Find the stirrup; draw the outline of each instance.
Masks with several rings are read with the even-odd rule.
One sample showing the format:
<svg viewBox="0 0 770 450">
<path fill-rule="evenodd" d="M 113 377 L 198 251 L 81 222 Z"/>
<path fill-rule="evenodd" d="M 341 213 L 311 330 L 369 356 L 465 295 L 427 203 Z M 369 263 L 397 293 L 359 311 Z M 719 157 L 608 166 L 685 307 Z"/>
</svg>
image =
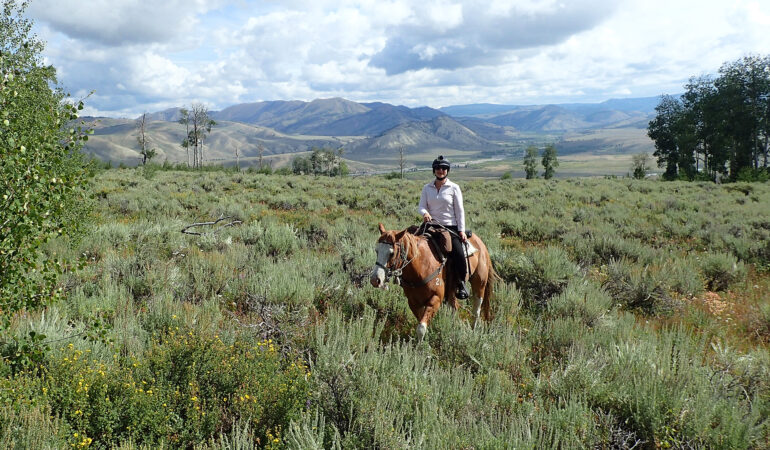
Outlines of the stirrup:
<svg viewBox="0 0 770 450">
<path fill-rule="evenodd" d="M 462 300 L 466 299 L 470 296 L 469 295 L 465 287 L 465 283 L 461 281 L 457 289 L 456 296 L 457 298 Z"/>
</svg>

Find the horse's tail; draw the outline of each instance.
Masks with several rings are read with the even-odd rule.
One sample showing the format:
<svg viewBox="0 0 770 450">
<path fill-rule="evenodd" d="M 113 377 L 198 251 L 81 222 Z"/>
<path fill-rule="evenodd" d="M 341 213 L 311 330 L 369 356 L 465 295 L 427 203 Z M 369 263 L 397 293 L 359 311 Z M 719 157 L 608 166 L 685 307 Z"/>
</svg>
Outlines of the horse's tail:
<svg viewBox="0 0 770 450">
<path fill-rule="evenodd" d="M 485 254 L 486 264 L 488 268 L 488 273 L 487 282 L 481 307 L 482 318 L 486 321 L 491 321 L 493 317 L 491 310 L 491 299 L 493 298 L 494 288 L 494 284 L 501 279 L 497 272 L 495 270 L 492 263 L 490 254 L 488 249 L 485 248 Z"/>
</svg>

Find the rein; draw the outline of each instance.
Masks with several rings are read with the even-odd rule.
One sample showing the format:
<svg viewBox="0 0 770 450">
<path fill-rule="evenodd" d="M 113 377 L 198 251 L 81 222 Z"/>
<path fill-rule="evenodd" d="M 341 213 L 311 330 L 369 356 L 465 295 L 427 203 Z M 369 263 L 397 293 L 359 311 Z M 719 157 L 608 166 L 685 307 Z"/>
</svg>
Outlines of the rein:
<svg viewBox="0 0 770 450">
<path fill-rule="evenodd" d="M 418 231 L 423 232 L 427 229 L 427 226 L 430 226 L 442 229 L 451 235 L 459 238 L 459 233 L 456 232 L 448 228 L 442 224 L 434 220 L 429 221 L 431 222 L 423 222 L 418 229 Z"/>
<path fill-rule="evenodd" d="M 441 262 L 438 268 L 432 273 L 418 283 L 412 283 L 403 279 L 403 270 L 411 264 L 415 257 L 407 260 L 406 250 L 402 242 L 398 242 L 399 254 L 402 264 L 396 269 L 389 267 L 389 264 L 381 265 L 378 261 L 374 264 L 384 269 L 386 278 L 392 278 L 395 284 L 411 288 L 416 288 L 424 286 L 434 279 L 439 275 L 447 260 Z"/>
</svg>

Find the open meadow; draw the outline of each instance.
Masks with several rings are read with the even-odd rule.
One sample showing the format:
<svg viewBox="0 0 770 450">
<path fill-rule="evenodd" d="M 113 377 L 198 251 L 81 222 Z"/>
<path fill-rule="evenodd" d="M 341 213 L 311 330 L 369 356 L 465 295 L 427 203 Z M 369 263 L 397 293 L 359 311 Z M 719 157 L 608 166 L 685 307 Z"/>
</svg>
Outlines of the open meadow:
<svg viewBox="0 0 770 450">
<path fill-rule="evenodd" d="M 604 155 L 593 152 L 584 152 L 557 157 L 559 164 L 554 177 L 559 178 L 594 177 L 620 177 L 627 176 L 632 170 L 632 154 L 620 154 Z M 514 178 L 525 178 L 525 172 L 523 158 L 503 158 L 472 162 L 462 169 L 458 179 L 464 180 L 469 179 L 483 180 L 492 177 L 499 178 L 508 172 Z M 418 175 L 409 174 L 409 178 L 425 179 L 425 172 Z M 542 176 L 542 167 L 538 167 L 538 174 Z"/>
<path fill-rule="evenodd" d="M 93 182 L 92 215 L 83 237 L 76 241 L 52 240 L 44 249 L 65 261 L 61 300 L 40 310 L 19 313 L 10 325 L 16 347 L 6 347 L 0 371 L 0 448 L 17 448 L 429 448 L 770 448 L 770 183 L 723 184 L 599 178 L 478 180 L 462 181 L 469 227 L 485 240 L 501 280 L 494 286 L 493 320 L 472 331 L 467 302 L 457 313 L 445 305 L 434 319 L 422 344 L 413 339 L 416 322 L 400 288 L 376 289 L 369 284 L 379 221 L 392 230 L 418 223 L 417 202 L 428 172 L 419 179 L 302 177 L 216 171 L 167 171 L 154 167 L 100 171 Z M 180 232 L 190 224 L 220 219 L 219 224 L 188 228 L 197 235 Z"/>
</svg>

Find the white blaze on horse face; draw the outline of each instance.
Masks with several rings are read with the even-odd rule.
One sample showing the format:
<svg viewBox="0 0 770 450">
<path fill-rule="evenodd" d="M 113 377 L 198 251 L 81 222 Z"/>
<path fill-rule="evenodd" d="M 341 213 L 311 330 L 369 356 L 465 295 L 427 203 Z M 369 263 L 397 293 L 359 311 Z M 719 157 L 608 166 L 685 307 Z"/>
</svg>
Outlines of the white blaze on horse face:
<svg viewBox="0 0 770 450">
<path fill-rule="evenodd" d="M 377 262 L 373 267 L 370 276 L 370 282 L 375 287 L 384 287 L 385 283 L 385 277 L 386 275 L 384 267 L 386 266 L 394 251 L 392 245 L 382 242 L 377 244 L 376 248 L 377 256 Z"/>
</svg>

